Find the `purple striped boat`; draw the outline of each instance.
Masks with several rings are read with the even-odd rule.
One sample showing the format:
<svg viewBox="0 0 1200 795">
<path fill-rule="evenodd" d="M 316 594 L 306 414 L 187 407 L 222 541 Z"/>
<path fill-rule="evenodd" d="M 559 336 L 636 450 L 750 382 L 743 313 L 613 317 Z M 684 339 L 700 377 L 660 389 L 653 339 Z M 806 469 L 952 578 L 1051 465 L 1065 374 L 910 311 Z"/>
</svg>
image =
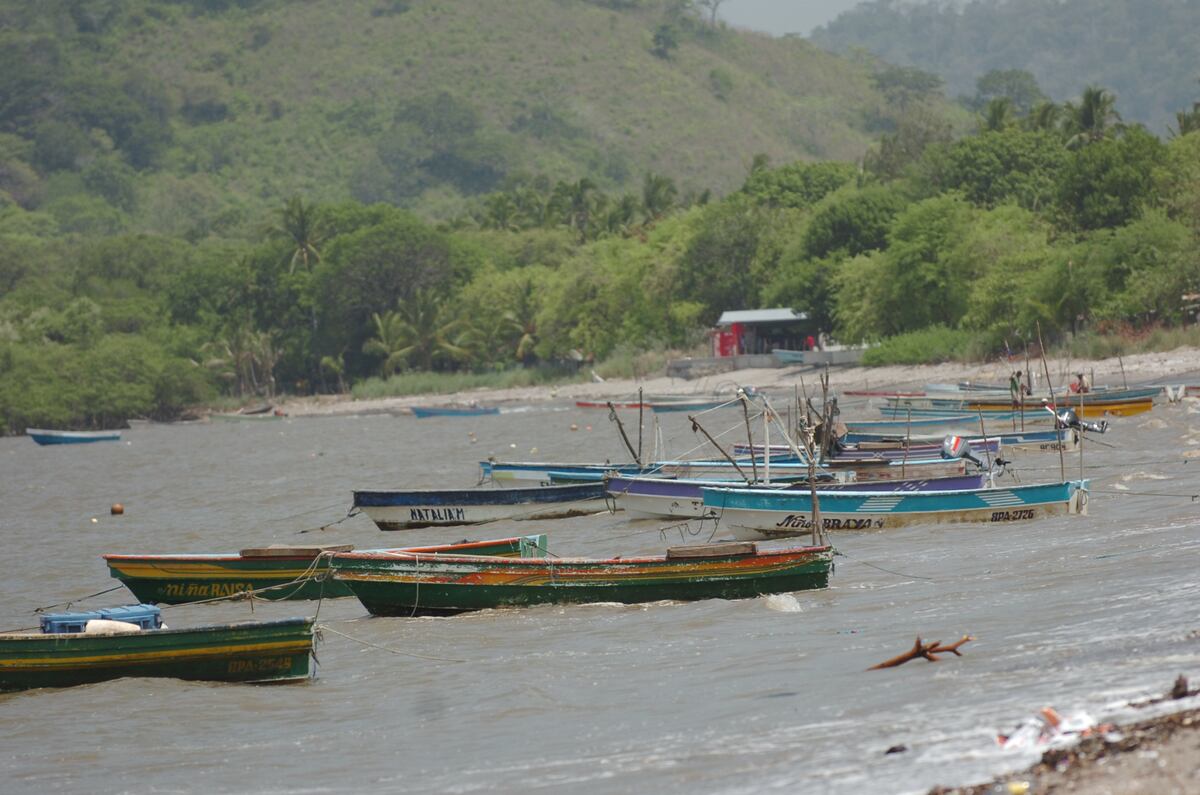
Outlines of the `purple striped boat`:
<svg viewBox="0 0 1200 795">
<path fill-rule="evenodd" d="M 922 442 L 909 445 L 907 455 L 902 447 L 862 447 L 851 444 L 840 450 L 834 451 L 827 461 L 852 461 L 920 459 L 937 458 L 941 455 L 943 444 L 941 440 L 935 443 Z M 979 456 L 987 454 L 997 455 L 1001 448 L 1001 440 L 989 437 L 986 441 L 982 439 L 968 440 L 972 452 Z M 789 448 L 784 445 L 771 445 L 772 461 L 786 462 L 794 459 Z M 749 456 L 752 448 L 755 455 L 761 458 L 763 454 L 763 445 L 757 445 L 735 444 L 734 449 L 734 456 Z"/>
<path fill-rule="evenodd" d="M 630 518 L 700 518 L 706 515 L 701 489 L 711 487 L 730 488 L 730 481 L 713 481 L 640 477 L 612 476 L 607 479 L 607 492 Z M 985 488 L 988 476 L 981 473 L 956 476 L 916 479 L 841 483 L 823 483 L 818 486 L 818 494 L 829 491 L 914 492 L 963 490 Z M 807 484 L 786 483 L 757 488 L 776 488 L 780 490 L 811 490 Z"/>
</svg>

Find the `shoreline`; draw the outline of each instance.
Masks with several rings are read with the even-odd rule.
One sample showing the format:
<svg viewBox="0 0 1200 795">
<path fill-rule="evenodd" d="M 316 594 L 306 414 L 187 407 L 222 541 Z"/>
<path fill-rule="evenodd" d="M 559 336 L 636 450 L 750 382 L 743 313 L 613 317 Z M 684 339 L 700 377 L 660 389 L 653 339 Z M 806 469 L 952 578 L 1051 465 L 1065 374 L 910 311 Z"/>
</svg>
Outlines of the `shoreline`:
<svg viewBox="0 0 1200 795">
<path fill-rule="evenodd" d="M 1023 770 L 997 776 L 987 783 L 956 787 L 932 787 L 926 795 L 1046 795 L 1063 792 L 1104 793 L 1108 795 L 1182 795 L 1200 791 L 1200 707 L 1195 706 L 1197 689 L 1180 696 L 1171 694 L 1131 707 L 1140 708 L 1182 699 L 1187 706 L 1148 718 L 1117 724 L 1067 745 L 1060 745 L 1047 749 L 1037 762 Z"/>
<path fill-rule="evenodd" d="M 781 367 L 732 371 L 690 380 L 662 376 L 640 380 L 626 379 L 498 389 L 479 389 L 454 393 L 436 393 L 356 400 L 349 394 L 282 398 L 275 407 L 291 417 L 381 413 L 405 413 L 415 405 L 448 405 L 470 401 L 484 405 L 538 403 L 559 399 L 582 400 L 629 398 L 641 387 L 646 393 L 666 395 L 709 395 L 716 392 L 732 394 L 740 384 L 763 389 L 792 388 L 803 379 L 810 391 L 819 387 L 819 368 Z M 1200 348 L 1184 347 L 1173 350 L 1097 360 L 1048 359 L 1047 365 L 1057 390 L 1076 372 L 1084 372 L 1093 383 L 1110 385 L 1160 383 L 1178 385 L 1189 381 L 1200 384 Z M 946 363 L 935 365 L 848 366 L 829 369 L 830 387 L 864 390 L 915 384 L 971 382 L 1006 384 L 1012 370 L 1025 370 L 1024 357 L 976 364 Z M 1040 360 L 1031 361 L 1035 392 L 1045 383 Z"/>
</svg>

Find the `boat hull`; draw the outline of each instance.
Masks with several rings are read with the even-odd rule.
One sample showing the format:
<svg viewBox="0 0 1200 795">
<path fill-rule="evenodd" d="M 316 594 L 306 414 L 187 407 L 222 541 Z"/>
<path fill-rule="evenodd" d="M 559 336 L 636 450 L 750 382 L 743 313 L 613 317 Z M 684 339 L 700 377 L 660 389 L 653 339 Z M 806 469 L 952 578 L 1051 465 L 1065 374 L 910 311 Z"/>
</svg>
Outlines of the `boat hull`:
<svg viewBox="0 0 1200 795">
<path fill-rule="evenodd" d="M 704 506 L 703 488 L 726 485 L 714 482 L 667 480 L 657 480 L 649 478 L 612 478 L 608 484 L 609 494 L 630 518 L 700 518 L 714 515 L 713 509 Z M 828 491 L 853 490 L 867 490 L 886 493 L 920 491 L 976 489 L 983 487 L 987 476 L 976 474 L 938 478 L 896 481 L 880 481 L 868 483 L 822 484 L 817 487 L 819 496 Z M 808 485 L 790 485 L 779 489 L 792 491 L 809 489 Z"/>
<path fill-rule="evenodd" d="M 739 464 L 741 472 L 726 461 L 691 461 L 659 462 L 647 467 L 595 464 L 480 462 L 485 477 L 497 482 L 528 482 L 549 485 L 556 478 L 568 478 L 573 474 L 593 475 L 614 472 L 624 476 L 640 475 L 692 479 L 747 480 L 754 469 L 748 460 Z M 851 471 L 856 481 L 893 480 L 914 477 L 930 478 L 964 474 L 966 466 L 965 461 L 940 459 L 836 461 L 819 468 L 823 472 L 831 472 L 845 479 Z M 796 463 L 772 463 L 771 475 L 781 479 L 808 476 L 808 466 Z"/>
<path fill-rule="evenodd" d="M 897 494 L 862 493 L 818 494 L 823 530 L 881 530 L 921 524 L 968 523 L 1006 524 L 1029 521 L 1066 513 L 1086 513 L 1086 484 L 1077 482 L 949 492 Z M 780 494 L 750 490 L 704 489 L 705 508 L 713 511 L 721 529 L 732 533 L 735 538 L 753 540 L 783 538 L 812 532 L 811 498 L 802 492 Z"/>
<path fill-rule="evenodd" d="M 495 415 L 500 413 L 500 409 L 496 407 L 423 407 L 413 406 L 412 411 L 413 415 L 418 418 L 443 417 L 457 417 L 474 416 Z"/>
<path fill-rule="evenodd" d="M 126 677 L 156 677 L 233 682 L 289 681 L 307 679 L 312 675 L 313 621 L 306 618 L 218 625 L 177 630 L 164 629 L 112 635 L 55 634 L 0 634 L 0 690 L 16 690 L 44 687 L 64 687 Z"/>
<path fill-rule="evenodd" d="M 582 484 L 524 488 L 449 490 L 355 490 L 354 507 L 367 514 L 380 530 L 391 531 L 428 527 L 466 525 L 502 520 L 537 520 L 586 515 L 604 510 L 606 506 L 603 483 Z"/>
<path fill-rule="evenodd" d="M 335 557 L 335 578 L 346 583 L 371 614 L 383 616 L 446 615 L 481 609 L 560 603 L 683 601 L 717 598 L 733 599 L 827 587 L 833 553 L 828 547 L 808 548 L 700 559 L 640 558 L 605 560 L 546 558 L 540 560 L 466 559 L 448 557 L 405 560 L 350 554 Z"/>
<path fill-rule="evenodd" d="M 64 431 L 29 428 L 24 432 L 36 443 L 43 446 L 53 445 L 84 444 L 105 441 L 119 441 L 121 435 L 120 431 Z"/>
<path fill-rule="evenodd" d="M 329 576 L 329 553 L 322 555 L 283 555 L 271 557 L 209 554 L 175 555 L 104 555 L 111 576 L 122 582 L 141 602 L 149 604 L 172 604 L 191 603 L 255 592 L 255 597 L 276 601 L 347 597 L 353 595 L 345 585 Z M 460 544 L 390 550 L 395 553 L 412 552 L 435 554 L 438 549 L 452 550 L 456 554 L 474 554 L 492 556 L 533 556 L 546 547 L 545 534 Z"/>
</svg>

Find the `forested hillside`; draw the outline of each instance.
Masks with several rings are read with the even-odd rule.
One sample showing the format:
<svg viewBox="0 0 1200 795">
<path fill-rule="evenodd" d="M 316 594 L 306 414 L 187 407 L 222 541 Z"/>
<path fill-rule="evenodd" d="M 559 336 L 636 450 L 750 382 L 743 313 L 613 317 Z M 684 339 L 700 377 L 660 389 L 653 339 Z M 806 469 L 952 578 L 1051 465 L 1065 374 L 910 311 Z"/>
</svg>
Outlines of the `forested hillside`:
<svg viewBox="0 0 1200 795">
<path fill-rule="evenodd" d="M 1094 86 L 1064 104 L 1028 101 L 1026 80 L 998 81 L 978 115 L 948 110 L 934 74 L 864 60 L 853 66 L 798 43 L 732 33 L 687 2 L 544 0 L 505 3 L 161 0 L 4 3 L 0 107 L 0 433 L 17 433 L 27 426 L 102 427 L 136 416 L 175 417 L 188 405 L 219 399 L 254 401 L 274 394 L 412 388 L 418 380 L 558 378 L 580 359 L 604 363 L 695 345 L 723 309 L 793 305 L 844 341 L 885 340 L 871 356 L 914 361 L 1018 349 L 1041 328 L 1050 341 L 1078 332 L 1171 332 L 1187 318 L 1185 294 L 1200 292 L 1200 110 L 1180 116 L 1181 135 L 1166 140 L 1116 118 L 1113 94 Z"/>
<path fill-rule="evenodd" d="M 1127 121 L 1143 123 L 1162 135 L 1175 126 L 1177 111 L 1190 109 L 1200 98 L 1200 3 L 1177 0 L 970 0 L 961 3 L 919 0 L 875 0 L 865 2 L 813 32 L 812 41 L 837 53 L 861 48 L 892 64 L 918 67 L 942 77 L 950 97 L 975 98 L 978 79 L 993 71 L 1023 70 L 1032 74 L 1050 99 L 1063 103 L 1090 85 L 1104 86 L 1117 96 L 1117 109 Z"/>
<path fill-rule="evenodd" d="M 526 175 L 571 180 L 587 175 L 605 189 L 636 189 L 647 171 L 668 175 L 686 192 L 735 188 L 757 152 L 780 162 L 801 158 L 856 159 L 895 115 L 870 81 L 870 70 L 830 56 L 806 42 L 735 32 L 669 0 L 542 0 L 462 2 L 407 0 L 2 0 L 0 9 L 0 189 L 25 208 L 45 210 L 69 231 L 139 230 L 189 237 L 245 235 L 261 225 L 263 209 L 282 196 L 301 194 L 320 200 L 386 201 L 447 219 L 462 211 L 468 199 Z"/>
</svg>

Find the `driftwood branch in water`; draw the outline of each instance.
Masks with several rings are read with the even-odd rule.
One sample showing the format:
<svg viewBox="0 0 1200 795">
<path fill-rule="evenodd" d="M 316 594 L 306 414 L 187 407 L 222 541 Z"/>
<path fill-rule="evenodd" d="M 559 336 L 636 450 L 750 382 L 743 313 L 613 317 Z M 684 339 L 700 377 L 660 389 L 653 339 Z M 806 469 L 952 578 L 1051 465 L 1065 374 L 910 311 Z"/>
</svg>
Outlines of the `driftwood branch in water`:
<svg viewBox="0 0 1200 795">
<path fill-rule="evenodd" d="M 931 662 L 938 661 L 937 654 L 946 653 L 952 653 L 957 656 L 963 656 L 958 650 L 960 646 L 974 639 L 970 636 L 964 636 L 957 642 L 943 646 L 940 640 L 927 643 L 923 643 L 918 635 L 913 646 L 909 651 L 870 667 L 868 670 L 873 670 L 896 667 L 914 659 L 921 658 Z"/>
</svg>

